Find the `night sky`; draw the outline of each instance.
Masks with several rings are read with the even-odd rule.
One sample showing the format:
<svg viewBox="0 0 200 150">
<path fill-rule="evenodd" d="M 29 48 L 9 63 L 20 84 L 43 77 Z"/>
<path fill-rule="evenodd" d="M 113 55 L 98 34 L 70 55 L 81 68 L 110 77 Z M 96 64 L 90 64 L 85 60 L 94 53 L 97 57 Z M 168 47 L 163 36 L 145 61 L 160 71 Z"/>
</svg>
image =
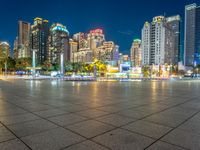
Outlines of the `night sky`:
<svg viewBox="0 0 200 150">
<path fill-rule="evenodd" d="M 36 17 L 41 17 L 50 21 L 50 23 L 59 22 L 65 25 L 68 29 L 71 35 L 78 32 L 87 32 L 91 29 L 98 28 L 102 28 L 105 32 L 106 36 L 106 40 L 112 40 L 120 46 L 120 51 L 124 53 L 129 54 L 130 47 L 134 38 L 141 38 L 141 30 L 145 21 L 151 21 L 154 16 L 166 14 L 166 16 L 180 14 L 184 20 L 184 9 L 185 5 L 196 2 L 196 3 L 200 4 L 200 0 L 133 0 L 97 0 L 99 1 L 91 0 L 47 0 L 1 0 L 0 16 L 1 20 L 0 25 L 0 41 L 8 41 L 12 46 L 17 33 L 17 21 L 21 20 L 33 23 L 33 19 Z"/>
</svg>

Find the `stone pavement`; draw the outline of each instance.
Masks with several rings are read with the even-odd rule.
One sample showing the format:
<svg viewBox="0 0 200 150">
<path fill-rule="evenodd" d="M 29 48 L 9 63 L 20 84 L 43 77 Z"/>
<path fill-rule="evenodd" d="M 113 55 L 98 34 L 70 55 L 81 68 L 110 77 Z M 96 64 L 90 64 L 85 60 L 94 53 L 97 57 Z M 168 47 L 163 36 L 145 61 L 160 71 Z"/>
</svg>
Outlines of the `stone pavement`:
<svg viewBox="0 0 200 150">
<path fill-rule="evenodd" d="M 7 81 L 0 81 L 0 150 L 78 150 L 140 150 L 144 149 L 151 150 L 184 150 L 188 149 L 195 150 L 200 150 L 200 81 L 162 81 L 130 82 L 80 82 L 46 81 L 39 81 L 9 80 Z"/>
</svg>

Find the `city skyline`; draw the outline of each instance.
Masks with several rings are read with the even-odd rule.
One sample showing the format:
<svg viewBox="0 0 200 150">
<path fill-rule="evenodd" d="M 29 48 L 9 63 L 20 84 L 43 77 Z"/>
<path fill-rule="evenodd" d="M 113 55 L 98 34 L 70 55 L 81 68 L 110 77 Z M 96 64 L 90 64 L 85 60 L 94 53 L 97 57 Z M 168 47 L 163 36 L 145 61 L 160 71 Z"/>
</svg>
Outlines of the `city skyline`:
<svg viewBox="0 0 200 150">
<path fill-rule="evenodd" d="M 127 1 L 119 2 L 110 1 L 106 3 L 103 1 L 97 5 L 95 5 L 89 0 L 85 2 L 79 2 L 79 4 L 75 4 L 74 2 L 68 2 L 60 1 L 59 3 L 55 3 L 44 1 L 40 2 L 40 5 L 38 5 L 38 1 L 31 2 L 28 6 L 24 0 L 21 0 L 17 2 L 13 1 L 11 5 L 4 1 L 2 4 L 4 7 L 0 10 L 1 18 L 7 22 L 0 25 L 1 30 L 0 39 L 2 41 L 8 41 L 11 45 L 13 50 L 14 40 L 17 34 L 17 24 L 18 20 L 21 20 L 33 23 L 33 18 L 38 16 L 43 17 L 47 19 L 52 23 L 59 22 L 66 26 L 69 31 L 71 35 L 78 32 L 87 32 L 91 29 L 96 28 L 102 28 L 105 32 L 107 40 L 112 40 L 120 46 L 120 51 L 126 54 L 130 54 L 130 49 L 132 42 L 134 38 L 141 38 L 141 29 L 145 21 L 155 16 L 164 14 L 167 16 L 180 14 L 183 21 L 184 18 L 184 8 L 186 4 L 198 2 L 194 0 L 188 0 L 181 3 L 177 1 L 159 2 L 156 0 L 149 2 L 144 2 L 148 5 L 143 5 L 142 1 L 135 4 L 134 2 L 126 0 Z M 53 14 L 51 7 L 54 7 L 55 12 Z M 14 11 L 9 11 L 6 6 L 7 6 Z M 114 5 L 116 9 L 112 9 Z M 135 12 L 140 12 L 140 16 L 139 14 Z M 17 4 L 21 3 L 21 5 Z"/>
</svg>

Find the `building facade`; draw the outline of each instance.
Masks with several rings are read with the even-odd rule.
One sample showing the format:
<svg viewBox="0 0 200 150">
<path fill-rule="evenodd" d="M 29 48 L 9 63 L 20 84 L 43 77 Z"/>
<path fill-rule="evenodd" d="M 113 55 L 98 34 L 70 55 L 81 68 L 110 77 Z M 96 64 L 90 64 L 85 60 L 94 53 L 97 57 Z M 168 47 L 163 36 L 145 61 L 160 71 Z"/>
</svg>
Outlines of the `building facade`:
<svg viewBox="0 0 200 150">
<path fill-rule="evenodd" d="M 134 67 L 138 66 L 141 66 L 142 60 L 142 55 L 141 40 L 139 39 L 135 39 L 133 42 L 131 49 L 131 60 L 132 66 L 136 66 Z"/>
<path fill-rule="evenodd" d="M 175 39 L 174 32 L 170 25 L 167 23 L 167 19 L 163 16 L 156 16 L 158 17 L 154 17 L 152 23 L 150 23 L 146 22 L 142 30 L 142 65 L 154 65 L 175 64 L 174 54 L 175 49 L 174 47 L 175 43 Z"/>
<path fill-rule="evenodd" d="M 30 23 L 22 21 L 19 21 L 18 24 L 18 45 L 17 43 L 18 47 L 17 48 L 18 58 L 27 58 L 31 56 L 30 43 L 30 39 L 31 25 Z"/>
<path fill-rule="evenodd" d="M 64 61 L 70 61 L 70 55 L 69 38 L 69 32 L 65 26 L 59 23 L 56 23 L 52 25 L 50 29 L 49 44 L 49 54 L 48 61 L 49 61 L 54 64 L 59 64 L 60 60 L 61 53 L 65 54 L 64 55 Z"/>
<path fill-rule="evenodd" d="M 185 45 L 184 47 L 185 53 L 185 62 L 185 66 L 195 66 L 200 64 L 200 6 L 197 6 L 197 4 L 190 4 L 192 5 L 187 5 L 185 8 L 185 43 L 184 41 Z"/>
<path fill-rule="evenodd" d="M 0 58 L 2 59 L 10 57 L 10 44 L 7 42 L 0 42 Z"/>
<path fill-rule="evenodd" d="M 75 49 L 75 51 L 70 50 L 73 56 L 72 58 L 71 56 L 71 60 L 72 60 L 75 62 L 93 62 L 94 60 L 107 61 L 112 61 L 118 59 L 119 51 L 119 46 L 115 45 L 115 43 L 111 41 L 107 41 L 105 40 L 105 36 L 102 29 L 95 29 L 86 34 L 81 32 L 73 35 L 73 38 L 71 44 L 71 49 Z M 75 41 L 76 43 L 76 44 L 74 43 Z M 76 49 L 77 47 L 77 51 Z"/>
<path fill-rule="evenodd" d="M 167 26 L 168 26 L 173 30 L 174 34 L 173 34 L 175 42 L 174 40 L 174 50 L 173 54 L 174 56 L 173 60 L 174 58 L 173 62 L 174 64 L 178 64 L 178 62 L 182 62 L 184 61 L 183 58 L 183 52 L 181 50 L 181 19 L 180 15 L 175 15 L 177 16 L 174 16 L 166 18 L 166 20 Z"/>
<path fill-rule="evenodd" d="M 42 65 L 46 60 L 47 62 L 49 57 L 50 59 L 49 52 L 49 24 L 48 20 L 44 20 L 41 18 L 35 18 L 34 21 L 34 25 L 31 26 L 31 49 L 37 50 L 36 51 L 36 61 L 37 65 Z"/>
</svg>

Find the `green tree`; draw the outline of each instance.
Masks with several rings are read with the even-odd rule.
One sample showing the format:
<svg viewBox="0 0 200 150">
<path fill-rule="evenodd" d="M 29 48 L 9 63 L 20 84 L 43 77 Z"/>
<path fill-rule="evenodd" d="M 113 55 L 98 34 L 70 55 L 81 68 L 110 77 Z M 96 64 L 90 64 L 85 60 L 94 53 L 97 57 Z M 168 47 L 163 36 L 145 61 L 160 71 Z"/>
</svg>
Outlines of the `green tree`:
<svg viewBox="0 0 200 150">
<path fill-rule="evenodd" d="M 52 65 L 49 61 L 45 61 L 42 66 L 42 70 L 47 71 L 51 71 L 52 69 Z"/>
<path fill-rule="evenodd" d="M 7 62 L 7 66 L 8 70 L 13 71 L 15 70 L 15 67 L 16 63 L 14 59 L 10 57 L 8 57 Z"/>
<path fill-rule="evenodd" d="M 16 59 L 16 65 L 15 66 L 17 70 L 22 70 L 26 71 L 28 67 L 31 67 L 32 65 L 32 59 L 30 58 L 18 58 L 20 59 Z"/>
<path fill-rule="evenodd" d="M 65 64 L 65 71 L 68 72 L 73 72 L 73 65 L 70 61 L 66 61 Z"/>
<path fill-rule="evenodd" d="M 150 75 L 150 67 L 148 66 L 143 66 L 142 68 L 142 72 L 144 77 L 149 77 Z"/>
</svg>

